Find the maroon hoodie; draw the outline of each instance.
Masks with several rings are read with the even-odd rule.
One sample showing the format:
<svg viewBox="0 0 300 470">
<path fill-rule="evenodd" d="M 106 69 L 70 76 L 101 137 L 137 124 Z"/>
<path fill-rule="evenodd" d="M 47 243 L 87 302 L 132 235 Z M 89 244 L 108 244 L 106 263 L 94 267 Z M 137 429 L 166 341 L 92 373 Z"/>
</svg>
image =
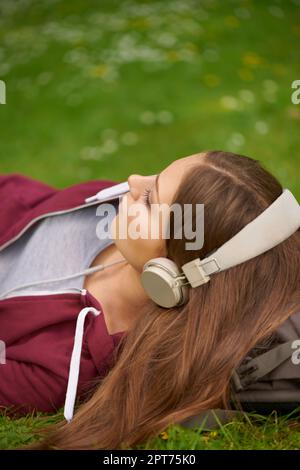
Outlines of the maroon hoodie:
<svg viewBox="0 0 300 470">
<path fill-rule="evenodd" d="M 0 341 L 5 342 L 5 361 L 0 362 L 0 407 L 10 407 L 20 415 L 33 411 L 54 412 L 64 404 L 66 398 L 67 386 L 74 398 L 89 390 L 95 377 L 104 377 L 112 363 L 114 349 L 125 332 L 120 332 L 109 335 L 101 306 L 97 299 L 84 288 L 77 292 L 31 293 L 0 300 Z M 64 189 L 57 189 L 38 181 L 19 174 L 0 175 L 0 251 L 18 239 L 25 231 L 39 220 L 52 214 L 73 211 L 87 206 L 100 204 L 98 201 L 86 204 L 84 200 L 101 190 L 118 183 L 108 180 L 94 180 L 74 185 Z M 78 360 L 79 372 L 75 373 L 76 365 L 68 387 L 69 374 L 75 334 L 80 329 L 79 312 L 85 317 L 84 322 L 83 338 L 79 341 L 82 346 Z M 68 414 L 72 416 L 72 397 L 70 397 Z"/>
</svg>

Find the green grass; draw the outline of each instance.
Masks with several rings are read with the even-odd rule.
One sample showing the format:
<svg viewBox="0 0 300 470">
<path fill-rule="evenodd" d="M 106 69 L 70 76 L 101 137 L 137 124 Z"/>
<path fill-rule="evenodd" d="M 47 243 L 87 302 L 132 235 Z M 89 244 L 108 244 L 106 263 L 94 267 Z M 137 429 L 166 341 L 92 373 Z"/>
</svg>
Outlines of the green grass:
<svg viewBox="0 0 300 470">
<path fill-rule="evenodd" d="M 153 174 L 160 171 L 175 159 L 207 149 L 221 149 L 248 155 L 260 160 L 276 177 L 300 199 L 299 175 L 300 171 L 300 106 L 291 103 L 291 83 L 300 77 L 300 4 L 298 0 L 191 1 L 172 1 L 72 0 L 50 0 L 21 2 L 2 0 L 0 4 L 0 78 L 6 82 L 7 104 L 0 106 L 0 173 L 19 172 L 61 188 L 85 180 L 106 178 L 123 181 L 130 173 Z M 157 449 L 186 448 L 299 448 L 299 427 L 271 417 L 253 422 L 228 424 L 214 435 L 173 428 L 166 440 L 159 438 L 152 445 Z M 27 417 L 14 421 L 2 416 L 0 420 L 0 448 L 13 448 L 33 440 L 35 431 L 45 419 Z M 50 421 L 58 419 L 60 415 L 44 418 Z"/>
<path fill-rule="evenodd" d="M 200 426 L 188 429 L 178 424 L 171 426 L 164 432 L 144 445 L 137 445 L 131 449 L 182 450 L 186 449 L 195 450 L 216 450 L 220 449 L 233 450 L 249 449 L 256 450 L 266 449 L 287 450 L 300 450 L 300 420 L 293 414 L 279 417 L 275 411 L 270 416 L 263 416 L 252 412 L 245 415 L 243 419 L 236 419 L 224 425 L 220 424 L 213 430 L 207 431 Z M 14 449 L 28 444 L 40 439 L 37 433 L 40 428 L 64 420 L 62 411 L 54 415 L 39 413 L 35 416 L 31 415 L 17 419 L 12 419 L 0 414 L 0 449 Z"/>
<path fill-rule="evenodd" d="M 285 184 L 299 196 L 299 135 L 300 107 L 291 103 L 291 83 L 299 77 L 299 6 L 296 1 L 288 0 L 278 2 L 275 11 L 270 2 L 252 1 L 231 1 L 173 2 L 169 0 L 154 2 L 129 2 L 101 0 L 101 5 L 95 0 L 54 1 L 46 0 L 42 2 L 32 1 L 0 15 L 0 41 L 1 49 L 0 78 L 7 83 L 7 104 L 0 107 L 0 172 L 19 171 L 61 187 L 97 177 L 123 179 L 131 173 L 151 174 L 160 170 L 175 159 L 206 149 L 226 149 L 259 158 Z M 130 146 L 126 137 L 127 132 L 135 133 Z M 169 113 L 164 121 L 158 113 L 165 110 Z M 18 3 L 2 0 L 1 7 Z M 154 114 L 147 121 L 148 111 Z"/>
</svg>

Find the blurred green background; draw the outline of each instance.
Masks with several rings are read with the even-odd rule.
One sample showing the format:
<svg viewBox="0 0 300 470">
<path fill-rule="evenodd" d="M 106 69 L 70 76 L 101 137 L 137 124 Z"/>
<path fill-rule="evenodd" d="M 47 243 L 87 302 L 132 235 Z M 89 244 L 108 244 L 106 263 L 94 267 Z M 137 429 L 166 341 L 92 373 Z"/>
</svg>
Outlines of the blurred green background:
<svg viewBox="0 0 300 470">
<path fill-rule="evenodd" d="M 300 78 L 300 0 L 259 0 L 229 1 L 205 0 L 155 1 L 13 0 L 0 0 L 0 79 L 6 83 L 6 105 L 0 105 L 0 173 L 17 172 L 39 179 L 60 188 L 86 180 L 106 178 L 118 181 L 125 180 L 131 173 L 152 174 L 160 171 L 175 159 L 205 150 L 227 150 L 257 158 L 287 187 L 300 199 L 299 177 L 300 173 L 300 106 L 292 103 L 292 82 Z"/>
</svg>

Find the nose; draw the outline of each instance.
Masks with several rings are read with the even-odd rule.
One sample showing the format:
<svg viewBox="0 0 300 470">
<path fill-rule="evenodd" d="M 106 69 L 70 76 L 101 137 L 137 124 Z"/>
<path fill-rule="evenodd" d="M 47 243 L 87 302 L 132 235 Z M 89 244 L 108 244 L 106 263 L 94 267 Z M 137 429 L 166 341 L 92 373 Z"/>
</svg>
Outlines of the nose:
<svg viewBox="0 0 300 470">
<path fill-rule="evenodd" d="M 138 199 L 140 197 L 140 193 L 144 190 L 145 187 L 156 175 L 143 176 L 138 174 L 133 174 L 129 176 L 127 180 L 128 182 L 131 194 L 134 199 Z"/>
<path fill-rule="evenodd" d="M 141 184 L 145 184 L 144 183 L 147 179 L 151 180 L 152 178 L 156 176 L 156 174 L 147 176 L 145 176 L 137 174 L 133 174 L 129 176 L 127 180 L 130 187 L 133 186 Z"/>
<path fill-rule="evenodd" d="M 128 182 L 130 187 L 134 185 L 136 183 L 137 179 L 141 178 L 141 175 L 137 174 L 133 174 L 128 177 Z"/>
<path fill-rule="evenodd" d="M 133 174 L 128 177 L 128 182 L 130 190 L 131 195 L 135 200 L 139 198 L 139 196 L 141 188 L 143 176 L 142 176 L 138 174 Z"/>
</svg>

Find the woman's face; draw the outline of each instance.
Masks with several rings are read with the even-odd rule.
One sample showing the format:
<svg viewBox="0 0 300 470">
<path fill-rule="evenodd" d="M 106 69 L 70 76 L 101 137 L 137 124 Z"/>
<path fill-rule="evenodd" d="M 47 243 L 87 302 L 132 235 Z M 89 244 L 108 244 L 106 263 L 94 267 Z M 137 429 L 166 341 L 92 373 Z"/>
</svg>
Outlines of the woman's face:
<svg viewBox="0 0 300 470">
<path fill-rule="evenodd" d="M 128 177 L 128 182 L 130 191 L 123 196 L 119 206 L 118 213 L 111 222 L 110 233 L 118 249 L 131 265 L 141 273 L 145 263 L 150 259 L 158 257 L 164 257 L 167 255 L 166 244 L 166 240 L 163 236 L 164 230 L 168 221 L 169 207 L 172 203 L 176 192 L 186 171 L 190 169 L 191 165 L 199 163 L 199 155 L 205 154 L 195 154 L 174 161 L 161 172 L 157 175 L 143 176 L 137 174 L 133 174 Z M 157 207 L 164 208 L 164 211 L 158 211 Z"/>
</svg>

